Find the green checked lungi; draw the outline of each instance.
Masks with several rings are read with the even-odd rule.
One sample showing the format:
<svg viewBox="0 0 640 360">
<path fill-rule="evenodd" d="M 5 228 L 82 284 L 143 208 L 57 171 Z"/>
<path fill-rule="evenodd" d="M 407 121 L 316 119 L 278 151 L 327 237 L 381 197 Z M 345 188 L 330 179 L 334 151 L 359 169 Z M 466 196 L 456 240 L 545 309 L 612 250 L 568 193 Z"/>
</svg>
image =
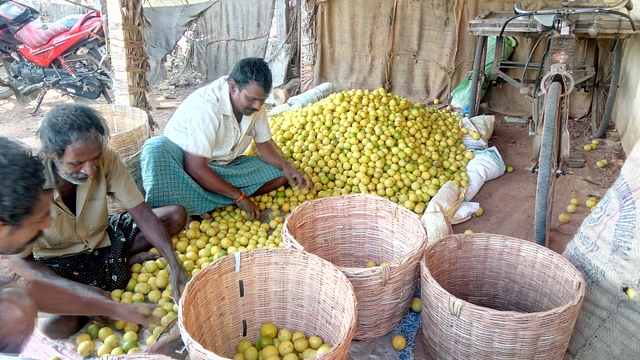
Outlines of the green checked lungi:
<svg viewBox="0 0 640 360">
<path fill-rule="evenodd" d="M 140 157 L 142 179 L 147 203 L 153 208 L 176 204 L 184 206 L 188 215 L 200 214 L 234 203 L 231 199 L 204 189 L 193 180 L 184 170 L 184 150 L 164 136 L 155 136 L 146 141 L 142 148 Z M 242 191 L 249 196 L 254 193 L 267 182 L 283 175 L 282 171 L 264 162 L 255 156 L 246 156 L 242 155 L 226 165 L 208 164 L 211 169 L 225 181 Z"/>
</svg>

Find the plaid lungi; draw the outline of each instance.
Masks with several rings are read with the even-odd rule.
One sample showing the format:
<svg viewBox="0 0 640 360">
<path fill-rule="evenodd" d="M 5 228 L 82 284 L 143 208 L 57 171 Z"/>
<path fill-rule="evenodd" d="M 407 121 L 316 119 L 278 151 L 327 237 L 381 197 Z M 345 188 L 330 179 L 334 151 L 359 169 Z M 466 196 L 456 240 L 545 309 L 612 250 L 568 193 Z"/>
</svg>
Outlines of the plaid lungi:
<svg viewBox="0 0 640 360">
<path fill-rule="evenodd" d="M 140 160 L 141 164 L 143 185 L 146 193 L 146 201 L 152 208 L 176 204 L 184 206 L 188 215 L 201 214 L 227 205 L 234 204 L 233 200 L 202 188 L 184 171 L 184 150 L 164 136 L 155 136 L 146 141 L 142 148 Z M 237 158 L 227 165 L 208 164 L 211 169 L 224 180 L 245 193 L 249 196 L 254 193 L 265 183 L 283 175 L 282 171 L 264 162 L 255 156 L 243 156 Z"/>
</svg>

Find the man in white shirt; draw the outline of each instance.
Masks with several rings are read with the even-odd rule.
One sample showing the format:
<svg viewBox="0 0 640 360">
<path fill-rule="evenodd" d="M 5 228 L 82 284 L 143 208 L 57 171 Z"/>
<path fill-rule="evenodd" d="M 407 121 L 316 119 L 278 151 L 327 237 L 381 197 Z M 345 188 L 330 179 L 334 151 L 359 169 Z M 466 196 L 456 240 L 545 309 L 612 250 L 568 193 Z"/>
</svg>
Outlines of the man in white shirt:
<svg viewBox="0 0 640 360">
<path fill-rule="evenodd" d="M 301 173 L 276 151 L 271 143 L 271 134 L 264 104 L 272 87 L 272 75 L 267 63 L 262 58 L 245 58 L 238 62 L 229 76 L 222 77 L 199 89 L 187 97 L 167 124 L 163 136 L 151 138 L 144 144 L 141 155 L 142 174 L 147 203 L 153 207 L 177 204 L 184 206 L 189 215 L 200 214 L 234 203 L 252 218 L 259 217 L 259 208 L 247 197 L 267 193 L 289 182 L 303 188 L 307 184 Z M 242 156 L 253 139 L 255 143 L 257 156 Z"/>
</svg>

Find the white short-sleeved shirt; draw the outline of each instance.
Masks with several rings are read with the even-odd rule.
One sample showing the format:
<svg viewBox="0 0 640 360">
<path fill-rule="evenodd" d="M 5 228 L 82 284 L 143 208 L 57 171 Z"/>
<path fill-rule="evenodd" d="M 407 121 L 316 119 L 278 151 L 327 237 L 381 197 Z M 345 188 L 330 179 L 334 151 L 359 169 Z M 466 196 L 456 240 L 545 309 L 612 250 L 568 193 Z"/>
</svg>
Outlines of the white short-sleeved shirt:
<svg viewBox="0 0 640 360">
<path fill-rule="evenodd" d="M 165 127 L 164 136 L 181 147 L 186 152 L 207 158 L 211 162 L 215 162 L 221 165 L 226 165 L 242 154 L 250 146 L 252 139 L 257 143 L 269 141 L 272 136 L 269 128 L 267 115 L 264 106 L 251 116 L 244 116 L 239 124 L 235 117 L 230 98 L 227 76 L 220 78 L 190 94 L 178 108 Z"/>
</svg>

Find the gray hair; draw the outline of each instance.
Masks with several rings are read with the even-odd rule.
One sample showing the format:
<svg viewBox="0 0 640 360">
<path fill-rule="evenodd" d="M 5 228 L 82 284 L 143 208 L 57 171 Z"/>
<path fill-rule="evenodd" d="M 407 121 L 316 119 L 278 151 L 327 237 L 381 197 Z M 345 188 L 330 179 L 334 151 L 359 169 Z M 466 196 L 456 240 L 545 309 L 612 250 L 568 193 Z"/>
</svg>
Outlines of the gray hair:
<svg viewBox="0 0 640 360">
<path fill-rule="evenodd" d="M 62 104 L 54 107 L 45 115 L 36 134 L 40 139 L 45 154 L 58 158 L 63 157 L 66 147 L 78 141 L 89 143 L 100 142 L 104 148 L 108 145 L 110 136 L 109 129 L 103 116 L 96 110 L 88 106 L 79 104 Z"/>
</svg>

